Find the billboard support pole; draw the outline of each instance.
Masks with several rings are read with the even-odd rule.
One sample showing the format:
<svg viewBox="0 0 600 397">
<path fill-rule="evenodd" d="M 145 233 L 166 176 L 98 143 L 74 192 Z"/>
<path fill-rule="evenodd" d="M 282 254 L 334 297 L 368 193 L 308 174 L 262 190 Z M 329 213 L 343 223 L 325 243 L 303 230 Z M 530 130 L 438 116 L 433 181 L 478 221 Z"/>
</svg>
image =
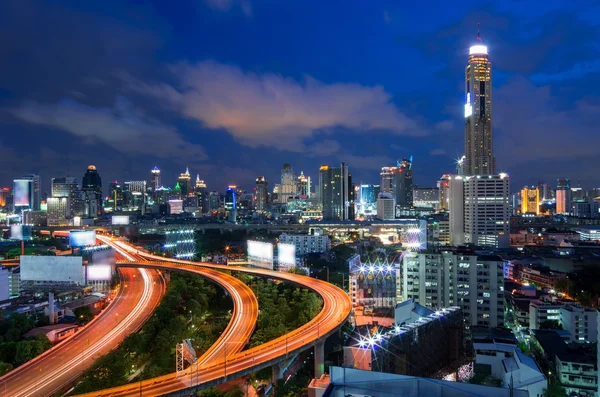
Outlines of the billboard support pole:
<svg viewBox="0 0 600 397">
<path fill-rule="evenodd" d="M 24 240 L 21 240 L 21 254 L 22 256 L 25 255 L 25 250 L 24 246 L 25 248 Z"/>
<path fill-rule="evenodd" d="M 49 322 L 51 325 L 56 323 L 55 322 L 54 303 L 54 292 L 50 291 L 48 294 L 48 298 L 49 318 Z"/>
</svg>

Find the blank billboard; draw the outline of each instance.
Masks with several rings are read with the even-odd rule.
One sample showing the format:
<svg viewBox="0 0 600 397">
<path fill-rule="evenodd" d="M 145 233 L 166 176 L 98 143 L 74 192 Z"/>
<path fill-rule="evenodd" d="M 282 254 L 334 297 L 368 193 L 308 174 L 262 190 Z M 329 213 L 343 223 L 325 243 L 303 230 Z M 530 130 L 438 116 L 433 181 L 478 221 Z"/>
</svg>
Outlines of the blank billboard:
<svg viewBox="0 0 600 397">
<path fill-rule="evenodd" d="M 112 218 L 112 222 L 111 220 L 112 225 L 129 225 L 129 216 L 127 215 L 113 215 Z"/>
<path fill-rule="evenodd" d="M 31 194 L 31 189 L 32 181 L 25 179 L 14 180 L 14 206 L 21 206 L 30 207 L 32 203 L 30 202 Z"/>
<path fill-rule="evenodd" d="M 111 280 L 112 276 L 112 267 L 109 265 L 90 265 L 86 267 L 87 273 L 87 281 L 107 281 Z"/>
<path fill-rule="evenodd" d="M 31 240 L 32 231 L 32 227 L 29 225 L 24 225 L 19 224 L 15 225 L 11 225 L 11 231 L 10 238 L 13 240 Z"/>
<path fill-rule="evenodd" d="M 67 282 L 83 284 L 83 274 L 82 257 L 68 256 L 21 256 L 20 263 L 21 281 L 27 281 L 50 282 Z"/>
<path fill-rule="evenodd" d="M 254 241 L 248 240 L 248 257 L 265 261 L 269 262 L 273 262 L 273 244 L 264 242 Z"/>
<path fill-rule="evenodd" d="M 291 244 L 279 243 L 277 247 L 278 247 L 278 262 L 280 266 L 282 265 L 295 266 L 296 262 L 295 245 Z"/>
<path fill-rule="evenodd" d="M 96 230 L 71 230 L 69 234 L 69 245 L 72 247 L 80 247 L 94 245 L 96 244 Z"/>
</svg>

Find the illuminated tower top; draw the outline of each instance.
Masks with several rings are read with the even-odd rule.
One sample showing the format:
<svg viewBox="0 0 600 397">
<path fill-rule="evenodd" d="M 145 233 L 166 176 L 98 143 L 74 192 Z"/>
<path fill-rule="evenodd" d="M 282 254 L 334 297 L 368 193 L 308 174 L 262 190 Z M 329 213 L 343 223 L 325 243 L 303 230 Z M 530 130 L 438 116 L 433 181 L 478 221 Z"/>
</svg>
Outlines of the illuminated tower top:
<svg viewBox="0 0 600 397">
<path fill-rule="evenodd" d="M 477 43 L 469 48 L 469 58 L 465 73 L 465 150 L 464 175 L 486 175 L 495 174 L 496 167 L 493 152 L 492 113 L 492 76 L 491 63 L 488 57 L 488 48 L 482 42 L 478 27 Z"/>
</svg>

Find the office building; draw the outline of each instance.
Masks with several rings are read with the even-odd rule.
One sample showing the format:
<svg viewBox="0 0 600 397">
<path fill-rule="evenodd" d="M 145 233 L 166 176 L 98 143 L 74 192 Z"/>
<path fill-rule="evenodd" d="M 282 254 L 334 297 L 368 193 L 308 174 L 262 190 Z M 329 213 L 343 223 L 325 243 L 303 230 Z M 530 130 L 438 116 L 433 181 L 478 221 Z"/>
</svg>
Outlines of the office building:
<svg viewBox="0 0 600 397">
<path fill-rule="evenodd" d="M 413 182 L 412 157 L 409 159 L 404 159 L 398 163 L 393 175 L 393 189 L 395 204 L 401 206 L 413 206 Z"/>
<path fill-rule="evenodd" d="M 297 181 L 297 195 L 298 195 L 304 198 L 310 198 L 312 186 L 311 185 L 311 180 L 310 176 L 305 176 L 301 170 L 301 174 L 298 176 Z"/>
<path fill-rule="evenodd" d="M 482 44 L 480 36 L 478 31 L 477 43 L 470 47 L 468 63 L 465 72 L 465 146 L 464 175 L 492 175 L 496 173 L 495 159 L 493 155 L 492 110 L 492 74 L 491 63 L 488 57 L 488 48 Z"/>
<path fill-rule="evenodd" d="M 207 187 L 205 181 L 201 180 L 199 175 L 197 175 L 194 192 L 196 197 L 197 206 L 203 214 L 204 213 L 208 212 L 207 198 Z"/>
<path fill-rule="evenodd" d="M 8 187 L 0 187 L 0 207 L 3 207 L 8 206 L 10 201 L 11 201 L 11 189 Z"/>
<path fill-rule="evenodd" d="M 67 226 L 71 217 L 71 212 L 70 197 L 49 197 L 47 200 L 47 222 L 48 226 Z"/>
<path fill-rule="evenodd" d="M 338 167 L 331 167 L 326 165 L 320 166 L 319 179 L 319 185 L 323 216 L 323 220 L 350 220 L 354 219 L 354 190 L 352 186 L 351 174 L 349 172 L 348 167 L 344 162 Z"/>
<path fill-rule="evenodd" d="M 391 220 L 395 219 L 395 211 L 394 198 L 392 193 L 380 193 L 377 202 L 377 219 L 382 220 Z"/>
<path fill-rule="evenodd" d="M 558 179 L 556 193 L 556 214 L 570 214 L 572 205 L 572 191 L 570 185 L 570 181 L 568 178 Z"/>
<path fill-rule="evenodd" d="M 64 177 L 60 178 L 52 178 L 51 185 L 51 197 L 47 199 L 48 223 L 50 226 L 56 219 L 62 224 L 64 220 L 74 216 L 82 216 L 84 202 L 81 199 L 81 193 L 76 178 L 72 177 Z M 70 200 L 54 200 L 51 206 L 51 198 L 67 198 Z M 67 208 L 62 208 L 65 204 Z"/>
<path fill-rule="evenodd" d="M 237 204 L 238 206 L 237 197 L 237 187 L 234 185 L 230 185 L 227 190 L 225 194 L 225 212 L 226 210 L 228 220 L 234 223 L 236 222 L 237 214 Z"/>
<path fill-rule="evenodd" d="M 329 237 L 330 236 L 317 234 L 287 234 L 285 233 L 280 235 L 279 239 L 279 243 L 286 244 L 291 244 L 295 246 L 295 252 L 296 256 L 301 256 L 312 253 L 326 253 L 331 247 L 331 243 Z"/>
<path fill-rule="evenodd" d="M 115 180 L 109 184 L 109 193 L 108 200 L 112 205 L 115 210 L 124 206 L 124 192 L 123 188 L 119 182 Z"/>
<path fill-rule="evenodd" d="M 284 164 L 281 170 L 281 183 L 278 190 L 278 202 L 284 204 L 288 202 L 291 197 L 293 198 L 296 194 L 297 186 L 297 182 L 291 164 Z"/>
<path fill-rule="evenodd" d="M 382 167 L 380 174 L 380 192 L 385 193 L 393 193 L 393 181 L 394 169 L 397 167 Z"/>
<path fill-rule="evenodd" d="M 435 210 L 439 210 L 440 205 L 439 190 L 438 188 L 425 188 L 413 187 L 413 205 L 416 207 L 425 207 L 432 208 Z"/>
<path fill-rule="evenodd" d="M 180 174 L 178 178 L 177 184 L 179 185 L 181 197 L 184 198 L 188 197 L 189 195 L 193 193 L 191 178 L 190 172 L 188 167 L 185 172 Z"/>
<path fill-rule="evenodd" d="M 41 206 L 41 183 L 39 175 L 29 174 L 14 180 L 14 192 L 13 203 L 16 210 L 40 210 Z"/>
<path fill-rule="evenodd" d="M 221 207 L 221 203 L 222 201 L 219 193 L 215 191 L 208 193 L 208 209 L 209 213 L 214 214 L 218 212 Z"/>
<path fill-rule="evenodd" d="M 85 205 L 85 214 L 89 217 L 94 217 L 102 213 L 102 181 L 95 165 L 89 165 L 82 179 L 82 183 L 81 190 L 84 195 Z"/>
<path fill-rule="evenodd" d="M 123 190 L 125 205 L 131 210 L 136 211 L 140 211 L 143 216 L 145 213 L 146 196 L 147 192 L 146 187 L 146 181 L 126 181 L 123 185 Z"/>
<path fill-rule="evenodd" d="M 449 190 L 450 230 L 452 245 L 456 246 L 466 244 L 473 244 L 485 247 L 508 248 L 510 243 L 509 228 L 510 213 L 509 192 L 509 178 L 507 174 L 502 173 L 498 175 L 454 176 L 450 179 Z"/>
<path fill-rule="evenodd" d="M 493 327 L 503 326 L 504 320 L 504 263 L 500 257 L 455 251 L 444 251 L 439 253 L 411 253 L 404 256 L 402 263 L 403 270 L 402 291 L 403 300 L 414 299 L 423 306 L 434 309 L 451 306 L 458 306 L 462 308 L 464 317 L 473 325 Z"/>
<path fill-rule="evenodd" d="M 401 300 L 401 288 L 400 265 L 398 262 L 393 263 L 386 261 L 378 260 L 362 263 L 358 254 L 348 260 L 349 268 L 349 291 L 351 300 L 354 307 L 360 306 L 374 308 L 394 308 Z"/>
<path fill-rule="evenodd" d="M 563 329 L 568 331 L 570 336 L 570 342 L 580 343 L 584 343 L 588 342 L 592 343 L 597 341 L 597 334 L 598 330 L 597 325 L 598 317 L 598 313 L 596 309 L 582 306 L 578 304 L 567 304 L 560 308 L 560 322 Z"/>
<path fill-rule="evenodd" d="M 151 171 L 150 187 L 153 193 L 160 187 L 162 186 L 161 183 L 161 172 L 159 168 L 155 166 Z"/>
<path fill-rule="evenodd" d="M 64 177 L 60 178 L 52 178 L 51 183 L 51 197 L 66 197 L 73 198 L 77 196 L 79 188 L 76 178 L 72 177 Z"/>
<path fill-rule="evenodd" d="M 439 196 L 439 211 L 448 211 L 449 207 L 449 186 L 451 175 L 449 174 L 444 174 L 437 183 Z"/>
<path fill-rule="evenodd" d="M 257 212 L 262 212 L 266 210 L 266 206 L 268 201 L 268 183 L 264 176 L 260 176 L 256 178 L 255 192 L 254 199 L 254 207 Z"/>
<path fill-rule="evenodd" d="M 534 187 L 529 187 L 525 186 L 521 191 L 521 214 L 525 215 L 528 214 L 532 214 L 539 215 L 540 213 L 539 209 L 540 199 L 540 193 L 538 188 Z"/>
</svg>

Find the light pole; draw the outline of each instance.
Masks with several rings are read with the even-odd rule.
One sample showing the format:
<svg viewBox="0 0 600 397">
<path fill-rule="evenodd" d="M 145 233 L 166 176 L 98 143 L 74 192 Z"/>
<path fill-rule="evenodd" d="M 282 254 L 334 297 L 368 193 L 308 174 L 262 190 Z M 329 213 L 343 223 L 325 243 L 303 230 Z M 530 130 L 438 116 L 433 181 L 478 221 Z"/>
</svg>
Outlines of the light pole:
<svg viewBox="0 0 600 397">
<path fill-rule="evenodd" d="M 328 266 L 323 266 L 323 268 L 327 270 L 327 282 L 329 282 L 329 271 L 330 273 L 329 268 Z"/>
</svg>

